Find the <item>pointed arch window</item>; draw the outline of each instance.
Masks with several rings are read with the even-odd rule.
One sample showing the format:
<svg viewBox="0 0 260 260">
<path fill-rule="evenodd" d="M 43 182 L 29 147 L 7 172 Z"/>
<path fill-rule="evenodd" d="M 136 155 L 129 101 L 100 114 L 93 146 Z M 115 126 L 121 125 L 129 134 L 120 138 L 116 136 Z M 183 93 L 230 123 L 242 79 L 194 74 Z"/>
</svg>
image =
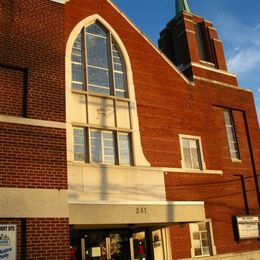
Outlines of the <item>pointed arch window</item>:
<svg viewBox="0 0 260 260">
<path fill-rule="evenodd" d="M 109 32 L 100 24 L 97 22 L 87 27 L 84 27 L 77 37 L 73 45 L 71 60 L 72 62 L 72 78 L 71 85 L 72 89 L 89 91 L 91 93 L 96 93 L 106 95 L 112 95 L 120 97 L 128 97 L 126 82 L 126 77 L 124 61 L 120 51 L 110 32 Z"/>
</svg>

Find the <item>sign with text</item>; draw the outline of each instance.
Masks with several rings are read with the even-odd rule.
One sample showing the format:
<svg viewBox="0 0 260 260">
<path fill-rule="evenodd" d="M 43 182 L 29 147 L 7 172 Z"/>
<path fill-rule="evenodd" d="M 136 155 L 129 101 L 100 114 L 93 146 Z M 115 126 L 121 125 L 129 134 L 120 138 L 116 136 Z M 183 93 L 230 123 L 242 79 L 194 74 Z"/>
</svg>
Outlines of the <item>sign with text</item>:
<svg viewBox="0 0 260 260">
<path fill-rule="evenodd" d="M 239 239 L 246 239 L 259 238 L 260 234 L 259 233 L 259 217 L 257 216 L 237 216 L 236 218 L 237 222 L 239 237 Z"/>
<path fill-rule="evenodd" d="M 88 256 L 93 257 L 101 257 L 101 247 L 91 247 L 86 253 Z"/>
<path fill-rule="evenodd" d="M 6 225 L 0 224 L 0 259 L 11 260 L 16 260 L 16 245 L 17 233 L 17 229 L 16 225 Z"/>
</svg>

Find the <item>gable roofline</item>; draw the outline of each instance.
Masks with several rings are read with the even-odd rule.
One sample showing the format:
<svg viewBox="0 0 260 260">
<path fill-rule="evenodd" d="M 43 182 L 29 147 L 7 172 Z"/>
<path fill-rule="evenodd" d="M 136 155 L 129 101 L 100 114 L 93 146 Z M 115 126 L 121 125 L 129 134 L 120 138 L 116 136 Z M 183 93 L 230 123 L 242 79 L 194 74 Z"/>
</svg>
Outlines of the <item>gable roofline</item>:
<svg viewBox="0 0 260 260">
<path fill-rule="evenodd" d="M 190 85 L 191 85 L 195 84 L 189 80 L 188 79 L 178 68 L 177 66 L 173 64 L 171 60 L 152 42 L 145 34 L 145 33 L 140 30 L 137 25 L 134 24 L 130 19 L 116 4 L 111 1 L 113 0 L 107 0 L 107 2 L 111 4 L 115 9 L 116 11 L 120 13 L 133 28 L 145 39 L 160 56 L 184 79 L 184 81 Z"/>
</svg>

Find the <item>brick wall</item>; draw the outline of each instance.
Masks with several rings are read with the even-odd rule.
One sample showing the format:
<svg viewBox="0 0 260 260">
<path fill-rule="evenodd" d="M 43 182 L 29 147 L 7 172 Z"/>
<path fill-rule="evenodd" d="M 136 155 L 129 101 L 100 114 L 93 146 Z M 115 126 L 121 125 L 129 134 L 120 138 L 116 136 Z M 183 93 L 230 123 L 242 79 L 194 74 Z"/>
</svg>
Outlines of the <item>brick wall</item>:
<svg viewBox="0 0 260 260">
<path fill-rule="evenodd" d="M 24 83 L 24 76 L 22 71 L 8 68 L 1 68 L 1 64 L 0 67 L 0 94 L 1 92 L 0 99 L 0 114 L 15 116 L 22 116 L 23 109 L 23 105 Z"/>
<path fill-rule="evenodd" d="M 26 259 L 31 260 L 39 259 L 44 260 L 50 260 L 52 259 L 63 260 L 69 259 L 69 228 L 68 219 L 64 218 L 45 218 L 43 219 L 26 219 Z M 22 260 L 22 248 L 21 219 L 0 219 L 0 224 L 17 224 L 17 260 Z"/>
<path fill-rule="evenodd" d="M 16 66 L 28 69 L 28 117 L 32 118 L 59 121 L 65 121 L 65 105 L 64 52 L 64 5 L 47 0 L 1 0 L 0 5 L 0 63 Z M 5 86 L 0 87 L 9 88 L 15 84 L 13 91 L 18 90 L 21 84 L 16 77 L 22 77 L 13 72 L 8 71 L 4 73 Z M 1 113 L 7 110 L 8 114 L 19 115 L 17 109 L 14 111 L 3 106 L 7 103 L 1 103 Z M 14 99 L 10 99 L 8 107 L 15 107 L 17 100 L 17 94 L 8 93 L 12 95 L 16 95 Z M 7 73 L 13 73 L 11 82 L 5 80 Z"/>
<path fill-rule="evenodd" d="M 25 109 L 29 118 L 65 122 L 65 80 L 64 75 L 65 71 L 64 60 L 65 51 L 64 42 L 64 5 L 47 0 L 1 0 L 0 5 L 1 12 L 0 21 L 0 74 L 0 115 L 22 116 Z M 1 158 L 0 187 L 38 188 L 67 189 L 66 154 L 66 135 L 65 130 L 21 125 L 0 123 L 0 152 Z M 25 83 L 28 88 L 27 99 L 25 103 L 24 99 Z M 27 79 L 24 71 L 29 73 Z"/>
<path fill-rule="evenodd" d="M 191 256 L 191 241 L 190 237 L 189 224 L 182 224 L 180 225 L 174 225 L 170 227 L 170 235 L 172 250 L 172 257 L 173 259 L 177 259 L 190 258 Z"/>
<path fill-rule="evenodd" d="M 235 163 L 231 161 L 224 122 L 223 110 L 219 107 L 227 107 L 244 112 L 249 121 L 250 134 L 258 173 L 260 168 L 258 156 L 259 130 L 255 109 L 251 93 L 218 85 L 213 82 L 205 82 L 197 79 L 194 86 L 187 84 L 182 78 L 142 37 L 118 12 L 114 10 L 108 2 L 99 0 L 94 1 L 90 0 L 83 1 L 77 0 L 71 0 L 65 6 L 65 39 L 68 39 L 70 33 L 77 23 L 89 16 L 97 13 L 109 23 L 118 34 L 126 48 L 130 57 L 132 67 L 140 128 L 142 145 L 146 158 L 151 162 L 152 166 L 181 168 L 181 154 L 179 140 L 179 134 L 197 135 L 201 137 L 205 160 L 208 169 L 217 170 L 223 170 L 223 176 L 218 175 L 171 173 L 165 174 L 167 200 L 205 200 L 206 217 L 212 219 L 215 241 L 218 253 L 235 252 L 253 250 L 259 248 L 257 240 L 244 241 L 237 245 L 234 239 L 231 219 L 233 215 L 245 214 L 245 211 L 240 179 L 233 174 L 241 174 L 245 176 L 246 186 L 250 209 L 252 214 L 257 214 L 259 210 L 256 195 L 252 166 L 252 158 L 250 157 L 248 141 L 245 135 L 245 123 L 241 112 L 235 112 L 234 116 L 242 159 L 242 163 Z M 172 252 L 175 258 L 190 257 L 190 235 L 186 226 L 182 229 L 175 226 L 171 229 Z M 236 79 L 231 76 L 218 74 L 203 70 L 203 77 L 216 78 L 220 81 L 236 85 Z M 180 244 L 178 237 L 184 242 Z M 221 66 L 225 65 L 222 59 Z"/>
<path fill-rule="evenodd" d="M 0 123 L 0 187 L 32 188 L 55 189 L 67 189 L 66 148 L 66 133 L 64 129 L 57 129 L 23 125 L 14 124 Z"/>
<path fill-rule="evenodd" d="M 234 252 L 257 249 L 258 243 L 255 239 L 238 244 L 234 241 L 231 223 L 231 216 L 244 213 L 243 197 L 241 191 L 240 181 L 233 175 L 238 173 L 245 175 L 251 213 L 258 213 L 252 170 L 252 162 L 248 148 L 248 142 L 245 137 L 245 125 L 240 112 L 234 114 L 242 159 L 242 163 L 231 163 L 227 146 L 223 115 L 218 106 L 223 106 L 245 111 L 248 120 L 257 170 L 260 171 L 259 128 L 256 119 L 256 114 L 251 94 L 249 93 L 196 80 L 194 86 L 188 85 L 182 78 L 131 26 L 106 0 L 71 0 L 65 6 L 65 25 L 63 24 L 64 6 L 48 0 L 9 1 L 2 0 L 0 24 L 0 50 L 0 63 L 29 68 L 28 89 L 28 117 L 33 118 L 65 122 L 65 99 L 64 66 L 65 42 L 75 25 L 85 17 L 97 13 L 110 23 L 122 40 L 129 54 L 133 72 L 142 144 L 146 156 L 153 166 L 174 167 L 181 167 L 181 157 L 178 134 L 201 135 L 205 161 L 208 169 L 224 170 L 224 176 L 172 173 L 165 175 L 167 200 L 205 200 L 206 216 L 212 219 L 216 246 L 218 253 Z M 67 189 L 65 130 L 0 123 L 0 187 Z M 28 259 L 66 259 L 69 246 L 68 241 L 68 219 L 29 219 L 28 223 Z M 6 85 L 1 89 L 5 96 L 12 95 L 13 103 L 6 105 L 4 95 L 0 101 L 2 113 L 16 115 L 20 113 L 17 94 L 8 92 L 13 85 L 19 89 L 21 76 L 13 72 L 2 71 L 2 76 Z M 171 232 L 173 253 L 175 257 L 185 257 L 190 255 L 189 234 L 187 227 L 182 230 L 174 226 Z M 14 73 L 9 82 L 5 79 L 8 73 Z M 226 82 L 225 76 L 218 76 L 218 80 Z M 177 241 L 177 236 L 181 237 L 182 245 Z M 19 219 L 13 221 L 19 223 Z"/>
<path fill-rule="evenodd" d="M 28 219 L 27 224 L 28 224 L 27 243 L 28 251 L 27 256 L 28 254 L 28 260 L 41 259 L 65 259 L 63 260 L 69 259 L 69 239 L 68 241 L 69 233 L 69 223 L 68 219 L 53 219 L 49 218 L 47 219 Z"/>
<path fill-rule="evenodd" d="M 65 122 L 65 70 L 64 57 L 65 53 L 64 34 L 64 5 L 48 0 L 0 0 L 0 111 L 0 115 L 5 115 L 21 117 L 26 109 L 28 118 L 42 120 Z M 15 188 L 54 189 L 67 189 L 66 146 L 66 130 L 54 128 L 15 124 L 0 122 L 0 187 Z M 38 219 L 26 219 L 27 230 L 26 239 L 27 259 L 69 259 L 69 223 L 67 218 L 54 218 Z M 21 237 L 21 219 L 0 219 L 0 223 L 18 224 L 17 260 L 22 260 Z M 26 103 L 24 97 L 25 83 L 28 88 Z M 28 72 L 28 78 L 25 79 L 24 71 Z"/>
</svg>

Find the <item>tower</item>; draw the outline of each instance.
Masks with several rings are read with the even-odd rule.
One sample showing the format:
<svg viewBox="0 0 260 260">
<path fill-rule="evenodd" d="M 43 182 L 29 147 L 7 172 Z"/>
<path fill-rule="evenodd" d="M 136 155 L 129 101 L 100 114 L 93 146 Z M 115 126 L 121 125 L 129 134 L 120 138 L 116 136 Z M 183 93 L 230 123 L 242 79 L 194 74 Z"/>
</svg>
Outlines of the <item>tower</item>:
<svg viewBox="0 0 260 260">
<path fill-rule="evenodd" d="M 218 36 L 218 34 L 212 23 L 199 16 L 192 13 L 187 0 L 176 0 L 176 16 L 167 24 L 165 28 L 160 34 L 159 47 L 170 60 L 190 79 L 194 80 L 197 78 L 205 78 L 218 81 L 237 86 L 237 80 L 235 76 L 227 72 L 227 66 L 222 43 Z"/>
<path fill-rule="evenodd" d="M 182 12 L 183 11 L 189 12 L 190 14 L 190 8 L 188 3 L 187 0 L 178 0 L 175 2 L 176 8 L 176 15 Z"/>
</svg>

